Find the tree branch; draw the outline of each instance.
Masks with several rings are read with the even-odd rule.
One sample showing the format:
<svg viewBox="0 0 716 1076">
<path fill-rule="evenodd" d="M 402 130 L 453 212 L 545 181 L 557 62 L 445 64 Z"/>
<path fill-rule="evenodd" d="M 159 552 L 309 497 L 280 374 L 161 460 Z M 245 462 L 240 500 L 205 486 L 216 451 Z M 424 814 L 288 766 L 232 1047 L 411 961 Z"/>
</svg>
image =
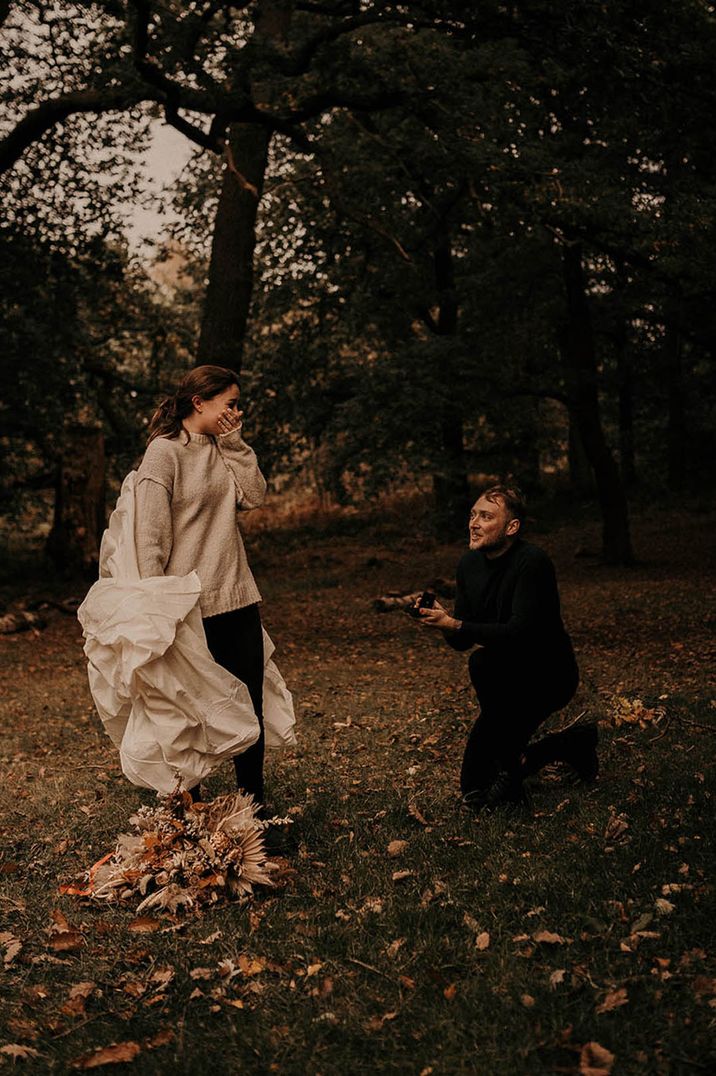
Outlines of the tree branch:
<svg viewBox="0 0 716 1076">
<path fill-rule="evenodd" d="M 129 108 L 149 99 L 156 99 L 140 88 L 131 89 L 124 87 L 104 87 L 70 92 L 61 96 L 49 99 L 31 110 L 0 142 L 0 174 L 10 169 L 29 146 L 72 114 L 92 112 L 100 113 Z"/>
</svg>

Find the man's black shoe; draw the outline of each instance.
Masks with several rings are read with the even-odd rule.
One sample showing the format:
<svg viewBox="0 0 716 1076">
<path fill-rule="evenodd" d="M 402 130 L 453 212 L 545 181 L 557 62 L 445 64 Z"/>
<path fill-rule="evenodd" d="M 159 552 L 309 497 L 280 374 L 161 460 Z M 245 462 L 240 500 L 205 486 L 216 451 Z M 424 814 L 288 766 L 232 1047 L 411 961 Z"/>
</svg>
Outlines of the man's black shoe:
<svg viewBox="0 0 716 1076">
<path fill-rule="evenodd" d="M 477 788 L 464 794 L 461 799 L 461 805 L 477 813 L 485 806 L 487 794 L 490 788 Z"/>
<path fill-rule="evenodd" d="M 500 807 L 509 806 L 531 807 L 531 800 L 520 777 L 504 771 L 497 776 L 488 790 L 485 797 L 484 809 L 490 811 Z"/>
<path fill-rule="evenodd" d="M 520 778 L 507 772 L 501 772 L 488 787 L 475 789 L 463 795 L 462 802 L 464 806 L 477 813 L 483 810 L 490 811 L 500 807 L 525 807 L 532 808 L 530 798 Z"/>
<path fill-rule="evenodd" d="M 590 783 L 596 781 L 599 771 L 599 763 L 596 749 L 598 740 L 598 731 L 596 723 L 586 723 L 565 731 L 564 735 L 568 740 L 565 746 L 564 759 L 575 770 L 579 780 Z"/>
</svg>

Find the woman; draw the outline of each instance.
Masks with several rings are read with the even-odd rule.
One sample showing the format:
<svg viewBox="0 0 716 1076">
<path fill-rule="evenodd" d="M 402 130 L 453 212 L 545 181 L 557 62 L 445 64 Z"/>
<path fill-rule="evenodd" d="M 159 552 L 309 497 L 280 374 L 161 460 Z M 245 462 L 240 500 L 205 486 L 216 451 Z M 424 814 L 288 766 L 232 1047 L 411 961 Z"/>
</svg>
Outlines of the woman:
<svg viewBox="0 0 716 1076">
<path fill-rule="evenodd" d="M 206 364 L 188 372 L 173 395 L 163 399 L 150 421 L 148 446 L 137 474 L 136 489 L 135 542 L 141 579 L 159 575 L 184 576 L 195 570 L 201 582 L 200 608 L 208 647 L 214 660 L 246 685 L 261 729 L 258 741 L 234 760 L 238 786 L 254 796 L 259 805 L 264 799 L 263 767 L 265 743 L 263 713 L 264 643 L 258 605 L 261 597 L 249 567 L 235 512 L 260 507 L 267 487 L 253 451 L 242 439 L 242 413 L 239 409 L 240 390 L 233 370 Z M 195 800 L 200 795 L 198 786 L 191 790 Z"/>
</svg>

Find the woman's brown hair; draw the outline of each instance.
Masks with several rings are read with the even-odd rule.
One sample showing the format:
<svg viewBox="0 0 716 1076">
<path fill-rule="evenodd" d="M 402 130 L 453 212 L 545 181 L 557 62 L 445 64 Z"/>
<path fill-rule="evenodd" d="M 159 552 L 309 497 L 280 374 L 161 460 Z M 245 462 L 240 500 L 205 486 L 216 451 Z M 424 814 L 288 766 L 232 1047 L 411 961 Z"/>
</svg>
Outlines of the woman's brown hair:
<svg viewBox="0 0 716 1076">
<path fill-rule="evenodd" d="M 158 436 L 173 438 L 178 436 L 182 431 L 182 421 L 192 413 L 194 395 L 206 400 L 213 398 L 233 385 L 238 384 L 238 376 L 232 369 L 211 365 L 203 365 L 194 368 L 185 375 L 174 394 L 165 397 L 161 400 L 150 421 L 148 431 L 148 444 Z"/>
</svg>

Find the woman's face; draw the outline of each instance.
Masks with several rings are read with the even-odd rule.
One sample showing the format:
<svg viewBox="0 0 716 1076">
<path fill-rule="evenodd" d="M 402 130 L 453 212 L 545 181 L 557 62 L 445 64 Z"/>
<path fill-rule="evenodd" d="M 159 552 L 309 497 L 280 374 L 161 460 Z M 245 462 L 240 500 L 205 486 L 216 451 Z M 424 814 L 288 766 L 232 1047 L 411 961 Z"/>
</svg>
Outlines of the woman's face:
<svg viewBox="0 0 716 1076">
<path fill-rule="evenodd" d="M 217 395 L 208 399 L 197 397 L 193 400 L 195 411 L 201 427 L 199 432 L 216 436 L 225 431 L 220 428 L 219 419 L 227 410 L 238 417 L 240 392 L 238 385 L 234 384 Z"/>
</svg>

